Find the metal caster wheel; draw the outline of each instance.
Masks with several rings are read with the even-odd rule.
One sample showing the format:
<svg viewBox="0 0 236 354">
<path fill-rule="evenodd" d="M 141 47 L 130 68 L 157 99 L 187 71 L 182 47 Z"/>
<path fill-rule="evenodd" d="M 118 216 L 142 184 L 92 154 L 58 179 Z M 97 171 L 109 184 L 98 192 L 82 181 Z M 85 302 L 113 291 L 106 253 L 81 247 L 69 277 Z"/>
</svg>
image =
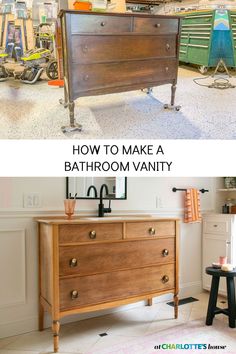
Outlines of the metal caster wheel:
<svg viewBox="0 0 236 354">
<path fill-rule="evenodd" d="M 198 66 L 200 67 L 198 68 L 200 73 L 204 75 L 205 74 L 207 73 L 208 69 L 209 68 L 203 65 L 202 66 Z"/>
<path fill-rule="evenodd" d="M 176 105 L 178 106 L 169 104 L 164 104 L 163 108 L 167 110 L 167 109 L 171 110 L 180 111 L 181 107 L 180 105 Z"/>
<path fill-rule="evenodd" d="M 147 94 L 149 94 L 153 93 L 153 88 L 145 88 L 147 89 L 142 89 L 141 91 Z"/>
<path fill-rule="evenodd" d="M 80 132 L 82 131 L 82 125 L 76 123 L 73 125 L 69 126 L 65 126 L 61 127 L 62 132 L 65 134 L 67 133 Z"/>
</svg>

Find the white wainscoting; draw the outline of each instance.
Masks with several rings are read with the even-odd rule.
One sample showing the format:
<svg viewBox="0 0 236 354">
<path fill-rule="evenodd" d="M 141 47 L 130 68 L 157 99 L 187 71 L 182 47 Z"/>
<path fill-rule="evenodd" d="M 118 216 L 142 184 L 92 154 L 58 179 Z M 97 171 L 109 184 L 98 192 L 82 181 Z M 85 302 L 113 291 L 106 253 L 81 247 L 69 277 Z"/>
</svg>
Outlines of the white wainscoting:
<svg viewBox="0 0 236 354">
<path fill-rule="evenodd" d="M 3 230 L 0 229 L 0 276 L 2 287 L 1 285 L 0 298 L 0 309 L 11 306 L 15 306 L 25 304 L 26 300 L 26 255 L 25 248 L 26 244 L 25 231 L 24 229 L 20 230 L 9 229 Z"/>
<path fill-rule="evenodd" d="M 0 285 L 5 284 L 6 287 L 0 297 L 0 338 L 36 330 L 38 325 L 38 254 L 37 225 L 33 218 L 57 214 L 61 214 L 57 211 L 53 212 L 46 211 L 42 212 L 33 211 L 19 211 L 0 213 Z M 195 294 L 201 290 L 201 225 L 187 225 L 181 224 L 180 257 L 180 296 L 190 296 Z M 73 321 L 133 307 L 139 306 L 143 306 L 143 302 L 123 307 L 104 311 L 73 316 L 62 321 L 63 322 Z M 158 212 L 158 217 L 182 217 L 182 211 L 166 210 L 162 212 Z M 147 210 L 138 211 L 141 214 L 156 214 L 156 211 Z M 171 295 L 153 300 L 156 302 L 164 299 L 168 300 L 172 298 Z M 45 326 L 50 326 L 50 317 L 46 316 Z M 133 213 L 137 214 L 137 211 L 129 210 L 125 213 Z M 123 211 L 116 211 L 117 215 Z M 187 271 L 191 268 L 191 272 Z"/>
</svg>

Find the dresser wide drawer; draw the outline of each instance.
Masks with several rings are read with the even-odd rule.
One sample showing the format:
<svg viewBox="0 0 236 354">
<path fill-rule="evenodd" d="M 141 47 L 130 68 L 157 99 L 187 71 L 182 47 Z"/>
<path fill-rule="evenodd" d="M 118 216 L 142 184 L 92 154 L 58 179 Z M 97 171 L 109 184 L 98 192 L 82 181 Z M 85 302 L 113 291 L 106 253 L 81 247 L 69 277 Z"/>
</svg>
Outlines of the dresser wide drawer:
<svg viewBox="0 0 236 354">
<path fill-rule="evenodd" d="M 167 239 L 155 240 L 140 240 L 136 241 L 96 244 L 73 246 L 61 246 L 59 249 L 59 272 L 61 276 L 76 274 L 79 275 L 84 275 L 107 272 L 121 269 L 132 268 L 137 268 L 160 263 L 170 263 L 175 261 L 175 238 L 165 238 Z"/>
<path fill-rule="evenodd" d="M 59 243 L 82 242 L 90 242 L 108 240 L 121 240 L 123 235 L 123 228 L 122 223 L 106 223 L 102 224 L 90 223 L 91 224 L 68 225 L 59 225 Z"/>
<path fill-rule="evenodd" d="M 176 35 L 150 36 L 137 36 L 139 37 L 131 36 L 96 36 L 98 35 L 91 36 L 84 35 L 80 36 L 72 37 L 72 61 L 78 64 L 80 63 L 105 62 L 123 60 L 132 60 L 163 57 L 177 57 L 176 44 Z"/>
<path fill-rule="evenodd" d="M 159 266 L 113 272 L 109 273 L 86 276 L 70 278 L 65 278 L 60 280 L 60 310 L 73 309 L 73 308 L 96 304 L 127 298 L 134 296 L 142 295 L 156 292 L 157 291 L 174 289 L 175 283 L 175 268 L 173 264 Z"/>
<path fill-rule="evenodd" d="M 78 97 L 80 93 L 88 91 L 105 89 L 135 85 L 143 85 L 147 84 L 149 87 L 156 82 L 167 82 L 175 79 L 177 72 L 177 59 L 156 59 L 156 60 L 117 62 L 102 64 L 77 65 L 75 64 L 72 65 L 72 71 L 74 74 L 71 79 L 72 91 L 74 94 L 74 98 Z"/>
<path fill-rule="evenodd" d="M 176 232 L 175 229 L 175 222 L 173 221 L 151 221 L 151 220 L 147 222 L 128 222 L 126 225 L 126 238 L 137 238 L 148 237 L 169 236 L 174 236 Z"/>
<path fill-rule="evenodd" d="M 123 33 L 131 31 L 131 17 L 113 16 L 103 15 L 75 14 L 70 15 L 71 25 L 71 34 L 84 33 Z"/>
<path fill-rule="evenodd" d="M 146 33 L 159 34 L 178 33 L 179 21 L 178 19 L 160 18 L 156 17 L 146 18 L 141 18 L 135 17 L 134 19 L 133 32 Z"/>
<path fill-rule="evenodd" d="M 206 220 L 208 221 L 204 221 L 203 228 L 203 229 L 205 233 L 218 234 L 228 234 L 230 231 L 230 225 L 229 221 L 223 220 L 225 221 Z"/>
</svg>

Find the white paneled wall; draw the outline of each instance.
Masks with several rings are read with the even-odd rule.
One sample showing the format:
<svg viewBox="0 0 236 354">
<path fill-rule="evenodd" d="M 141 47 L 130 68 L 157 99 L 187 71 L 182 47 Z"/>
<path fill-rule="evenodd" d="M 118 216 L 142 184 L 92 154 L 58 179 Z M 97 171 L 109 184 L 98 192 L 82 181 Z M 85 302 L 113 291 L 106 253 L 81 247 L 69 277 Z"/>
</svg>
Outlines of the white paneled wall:
<svg viewBox="0 0 236 354">
<path fill-rule="evenodd" d="M 65 196 L 65 178 L 0 178 L 0 283 L 5 285 L 0 293 L 0 338 L 37 329 L 38 279 L 38 268 L 37 225 L 34 218 L 38 216 L 62 213 L 63 203 Z M 201 196 L 202 209 L 206 212 L 214 210 L 216 203 L 216 187 L 220 182 L 214 178 L 128 178 L 128 199 L 124 201 L 113 201 L 112 206 L 113 213 L 149 213 L 165 217 L 183 217 L 183 192 L 172 193 L 172 187 L 184 188 L 188 187 L 205 188 L 211 191 Z M 201 290 L 201 224 L 194 224 L 188 225 L 181 223 L 180 256 L 180 287 L 183 295 L 191 295 Z M 38 210 L 27 209 L 23 207 L 23 196 L 28 193 L 38 193 L 42 201 L 41 206 Z M 98 201 L 79 200 L 77 204 L 77 213 L 96 213 Z M 81 314 L 75 318 L 81 318 Z"/>
</svg>

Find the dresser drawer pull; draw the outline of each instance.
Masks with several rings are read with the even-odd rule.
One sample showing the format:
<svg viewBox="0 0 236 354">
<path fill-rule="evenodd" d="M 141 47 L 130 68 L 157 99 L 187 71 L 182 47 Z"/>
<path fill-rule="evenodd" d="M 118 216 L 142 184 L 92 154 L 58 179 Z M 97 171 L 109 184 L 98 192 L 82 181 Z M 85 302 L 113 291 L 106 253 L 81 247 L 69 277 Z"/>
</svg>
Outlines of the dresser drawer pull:
<svg viewBox="0 0 236 354">
<path fill-rule="evenodd" d="M 153 228 L 149 228 L 149 234 L 151 235 L 155 235 L 155 229 Z"/>
<path fill-rule="evenodd" d="M 101 26 L 104 27 L 106 23 L 105 22 L 101 22 Z"/>
<path fill-rule="evenodd" d="M 169 280 L 169 276 L 165 275 L 162 277 L 162 283 L 167 283 Z"/>
<path fill-rule="evenodd" d="M 71 293 L 71 298 L 72 300 L 78 298 L 79 295 L 77 290 L 72 290 Z"/>
<path fill-rule="evenodd" d="M 166 45 L 166 49 L 167 51 L 170 50 L 170 44 L 167 43 Z"/>
<path fill-rule="evenodd" d="M 165 71 L 168 72 L 169 70 L 169 68 L 167 67 L 165 67 Z"/>
<path fill-rule="evenodd" d="M 215 223 L 214 227 L 218 227 L 217 223 L 216 225 Z"/>
<path fill-rule="evenodd" d="M 82 48 L 83 53 L 87 53 L 88 52 L 88 48 L 87 45 L 84 45 Z"/>
<path fill-rule="evenodd" d="M 85 74 L 87 75 L 84 75 L 83 79 L 84 81 L 88 81 L 89 77 L 89 75 Z"/>
<path fill-rule="evenodd" d="M 96 231 L 94 230 L 92 231 L 90 231 L 89 235 L 90 239 L 96 239 Z"/>
<path fill-rule="evenodd" d="M 165 257 L 169 255 L 169 251 L 166 249 L 165 248 L 162 252 L 163 257 Z"/>
<path fill-rule="evenodd" d="M 156 28 L 160 28 L 161 24 L 160 26 L 160 23 L 159 23 L 155 24 L 155 26 Z"/>
<path fill-rule="evenodd" d="M 70 267 L 72 268 L 77 266 L 78 264 L 77 259 L 76 258 L 72 258 L 69 263 Z"/>
</svg>

